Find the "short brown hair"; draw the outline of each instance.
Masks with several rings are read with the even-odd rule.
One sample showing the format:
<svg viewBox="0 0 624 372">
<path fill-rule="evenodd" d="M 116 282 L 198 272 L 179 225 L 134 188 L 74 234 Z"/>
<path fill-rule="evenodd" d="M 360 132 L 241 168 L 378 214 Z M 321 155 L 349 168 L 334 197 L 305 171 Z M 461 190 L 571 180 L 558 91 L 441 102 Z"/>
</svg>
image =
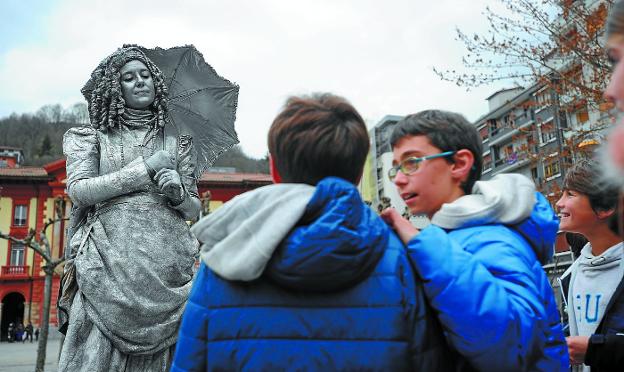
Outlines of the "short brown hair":
<svg viewBox="0 0 624 372">
<path fill-rule="evenodd" d="M 268 134 L 268 142 L 269 150 L 282 181 L 315 185 L 325 177 L 332 176 L 343 178 L 355 184 L 360 176 L 370 147 L 368 133 L 363 119 L 354 107 L 344 98 L 330 94 L 317 94 L 310 96 L 289 98 L 280 114 L 274 120 Z"/>
<path fill-rule="evenodd" d="M 614 210 L 616 212 L 609 219 L 609 226 L 612 231 L 617 234 L 619 233 L 617 218 L 619 214 L 619 205 L 618 201 L 619 193 L 619 188 L 609 183 L 605 182 L 601 176 L 599 164 L 595 160 L 587 159 L 582 159 L 569 169 L 565 177 L 563 185 L 563 190 L 572 190 L 587 196 L 591 207 L 594 212 Z"/>
</svg>

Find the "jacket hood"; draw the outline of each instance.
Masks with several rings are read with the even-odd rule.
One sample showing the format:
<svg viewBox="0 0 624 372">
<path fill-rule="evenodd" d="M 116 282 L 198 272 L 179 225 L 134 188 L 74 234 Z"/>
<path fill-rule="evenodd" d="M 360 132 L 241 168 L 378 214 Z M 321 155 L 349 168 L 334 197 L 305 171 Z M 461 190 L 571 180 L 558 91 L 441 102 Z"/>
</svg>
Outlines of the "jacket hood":
<svg viewBox="0 0 624 372">
<path fill-rule="evenodd" d="M 584 275 L 588 278 L 592 278 L 599 275 L 599 272 L 609 270 L 614 266 L 618 266 L 623 257 L 624 251 L 624 244 L 621 242 L 608 249 L 599 256 L 594 256 L 592 252 L 592 248 L 590 243 L 588 243 L 584 246 L 578 259 L 578 269 L 584 272 Z"/>
<path fill-rule="evenodd" d="M 548 263 L 553 260 L 555 242 L 559 224 L 559 221 L 554 211 L 545 197 L 540 193 L 536 192 L 536 202 L 530 216 L 522 221 L 511 226 L 524 237 L 531 245 L 539 261 L 543 265 Z"/>
<path fill-rule="evenodd" d="M 370 274 L 383 254 L 391 232 L 389 228 L 362 200 L 358 191 L 354 185 L 342 179 L 330 177 L 319 182 L 299 224 L 283 242 L 273 256 L 267 268 L 267 275 L 274 281 L 283 286 L 295 289 L 314 291 L 330 291 L 342 289 L 358 283 Z"/>
<path fill-rule="evenodd" d="M 554 244 L 558 227 L 558 220 L 550 205 L 542 195 L 535 191 L 534 183 L 525 176 L 518 174 L 500 174 L 487 181 L 479 181 L 475 183 L 472 194 L 463 196 L 452 203 L 446 204 L 433 216 L 432 223 L 446 229 L 452 229 L 491 224 L 506 224 L 522 235 L 531 245 L 541 263 L 545 264 L 551 260 L 554 252 Z"/>
<path fill-rule="evenodd" d="M 289 233 L 304 213 L 307 205 L 315 191 L 313 186 L 301 184 L 276 184 L 262 187 L 239 195 L 196 223 L 191 229 L 201 244 L 200 257 L 207 266 L 218 275 L 229 280 L 251 281 L 259 277 L 279 244 Z"/>
<path fill-rule="evenodd" d="M 432 223 L 446 229 L 451 229 L 495 223 L 514 224 L 526 218 L 530 215 L 535 203 L 535 186 L 527 177 L 517 174 L 500 174 L 487 181 L 476 181 L 471 194 L 463 196 L 451 203 L 443 204 L 441 208 L 432 218 Z"/>
</svg>

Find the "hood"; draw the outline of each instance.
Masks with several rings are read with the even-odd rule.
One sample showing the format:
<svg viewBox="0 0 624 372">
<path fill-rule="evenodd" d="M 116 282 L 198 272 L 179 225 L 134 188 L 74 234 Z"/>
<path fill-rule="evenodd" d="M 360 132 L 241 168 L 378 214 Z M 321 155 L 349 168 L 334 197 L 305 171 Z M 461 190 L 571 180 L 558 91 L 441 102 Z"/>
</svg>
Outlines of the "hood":
<svg viewBox="0 0 624 372">
<path fill-rule="evenodd" d="M 531 245 L 539 261 L 543 265 L 553 261 L 555 242 L 559 224 L 559 221 L 553 209 L 545 197 L 540 193 L 536 192 L 536 202 L 529 217 L 518 223 L 513 226 L 514 230 L 520 233 Z"/>
<path fill-rule="evenodd" d="M 315 191 L 313 186 L 301 184 L 276 184 L 262 187 L 239 195 L 193 225 L 191 231 L 201 243 L 200 256 L 204 264 L 220 276 L 229 280 L 249 281 L 258 278 L 263 272 L 275 249 L 298 222 L 306 210 L 307 205 Z"/>
<path fill-rule="evenodd" d="M 540 262 L 545 265 L 552 259 L 554 252 L 554 244 L 558 227 L 558 220 L 548 201 L 539 193 L 535 191 L 535 186 L 531 180 L 521 174 L 500 174 L 487 181 L 479 181 L 475 183 L 472 194 L 463 196 L 452 203 L 446 204 L 433 216 L 432 223 L 446 229 L 452 229 L 489 224 L 504 224 L 509 226 L 519 233 L 530 243 Z"/>
<path fill-rule="evenodd" d="M 343 289 L 359 282 L 369 275 L 375 267 L 385 250 L 391 232 L 387 225 L 363 202 L 358 191 L 354 185 L 342 179 L 331 177 L 323 180 L 318 184 L 299 224 L 281 244 L 268 265 L 266 273 L 275 282 L 288 288 L 311 291 L 330 291 Z"/>
<path fill-rule="evenodd" d="M 487 181 L 476 181 L 471 194 L 463 196 L 451 203 L 443 204 L 441 208 L 432 218 L 432 223 L 446 229 L 453 229 L 495 223 L 514 224 L 526 218 L 530 215 L 535 203 L 535 187 L 532 181 L 526 177 L 518 174 L 500 174 Z"/>
<path fill-rule="evenodd" d="M 599 256 L 594 256 L 592 253 L 592 248 L 590 243 L 586 244 L 581 251 L 581 255 L 578 259 L 578 269 L 583 272 L 584 276 L 591 279 L 599 276 L 601 272 L 609 270 L 616 266 L 619 266 L 624 254 L 624 243 L 621 242 L 608 249 Z"/>
</svg>

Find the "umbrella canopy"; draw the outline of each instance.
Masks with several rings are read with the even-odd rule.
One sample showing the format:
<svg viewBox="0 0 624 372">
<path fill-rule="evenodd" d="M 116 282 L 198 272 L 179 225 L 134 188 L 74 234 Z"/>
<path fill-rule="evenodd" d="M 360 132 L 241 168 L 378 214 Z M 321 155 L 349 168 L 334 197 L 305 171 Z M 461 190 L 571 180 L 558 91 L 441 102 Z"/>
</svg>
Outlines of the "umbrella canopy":
<svg viewBox="0 0 624 372">
<path fill-rule="evenodd" d="M 159 67 L 165 76 L 165 82 L 169 93 L 168 104 L 170 121 L 179 130 L 180 134 L 188 134 L 192 136 L 194 145 L 198 156 L 195 176 L 198 177 L 223 153 L 239 142 L 234 126 L 238 98 L 239 86 L 220 76 L 216 72 L 204 59 L 201 53 L 192 45 L 180 47 L 175 47 L 168 49 L 157 48 L 153 49 L 141 48 L 145 55 Z"/>
</svg>

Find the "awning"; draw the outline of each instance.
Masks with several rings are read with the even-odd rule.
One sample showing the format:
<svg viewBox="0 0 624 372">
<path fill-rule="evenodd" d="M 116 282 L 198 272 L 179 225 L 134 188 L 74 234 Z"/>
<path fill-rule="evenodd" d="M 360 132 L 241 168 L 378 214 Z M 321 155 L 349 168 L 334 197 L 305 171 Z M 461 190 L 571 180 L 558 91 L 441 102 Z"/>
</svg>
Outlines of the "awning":
<svg viewBox="0 0 624 372">
<path fill-rule="evenodd" d="M 579 143 L 577 147 L 580 148 L 584 148 L 582 147 L 597 145 L 601 143 L 598 140 L 594 139 L 588 139 Z"/>
</svg>

